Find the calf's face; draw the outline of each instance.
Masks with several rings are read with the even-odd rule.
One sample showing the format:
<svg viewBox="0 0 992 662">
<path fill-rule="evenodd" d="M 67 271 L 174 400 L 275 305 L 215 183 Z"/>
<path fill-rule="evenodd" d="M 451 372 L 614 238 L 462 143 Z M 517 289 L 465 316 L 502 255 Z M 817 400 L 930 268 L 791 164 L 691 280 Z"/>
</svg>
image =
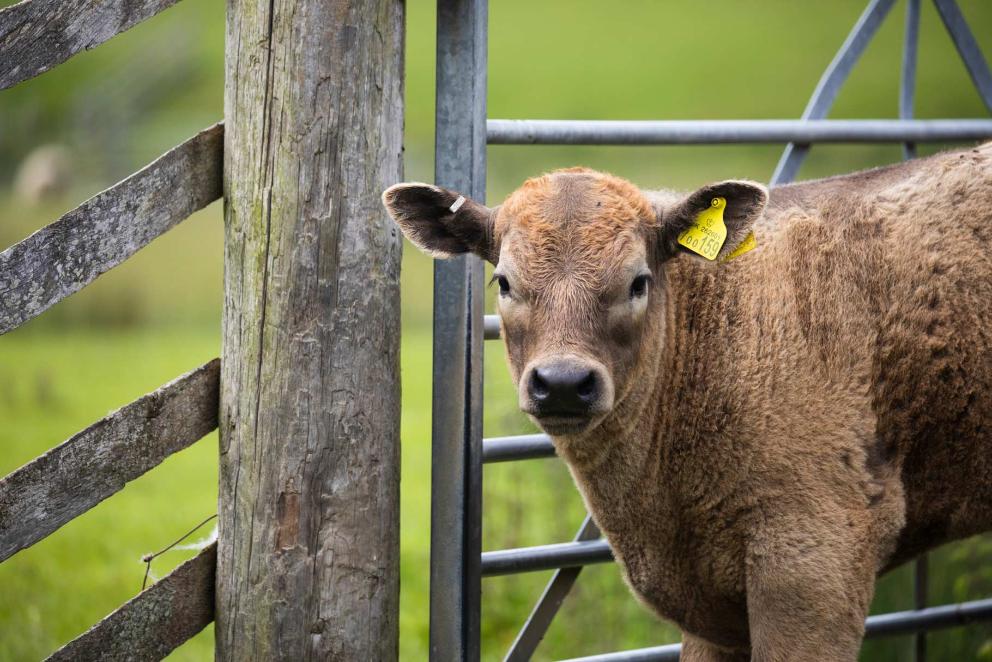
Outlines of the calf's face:
<svg viewBox="0 0 992 662">
<path fill-rule="evenodd" d="M 717 196 L 727 200 L 723 217 L 729 233 L 718 260 L 739 244 L 764 206 L 768 193 L 757 183 L 730 181 L 708 186 L 687 196 L 653 193 L 651 199 L 628 181 L 586 169 L 569 169 L 528 180 L 497 208 L 488 208 L 447 189 L 423 184 L 398 184 L 383 193 L 384 204 L 412 243 L 438 258 L 472 252 L 494 264 L 492 284 L 498 288 L 498 308 L 511 371 L 518 388 L 520 408 L 550 435 L 570 435 L 589 430 L 603 420 L 633 387 L 640 365 L 651 358 L 641 351 L 647 336 L 663 332 L 664 264 L 683 252 L 676 239 Z"/>
</svg>

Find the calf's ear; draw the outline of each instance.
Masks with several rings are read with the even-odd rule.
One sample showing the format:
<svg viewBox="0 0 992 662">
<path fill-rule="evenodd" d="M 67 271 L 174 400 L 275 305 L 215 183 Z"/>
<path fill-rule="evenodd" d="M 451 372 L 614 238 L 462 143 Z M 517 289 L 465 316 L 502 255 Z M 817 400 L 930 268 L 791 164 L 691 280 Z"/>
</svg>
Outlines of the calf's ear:
<svg viewBox="0 0 992 662">
<path fill-rule="evenodd" d="M 401 183 L 388 188 L 382 195 L 383 204 L 408 239 L 419 248 L 434 257 L 446 258 L 465 253 L 473 253 L 495 264 L 498 260 L 498 248 L 495 243 L 493 230 L 495 211 L 462 195 L 441 187 L 419 183 Z"/>
<path fill-rule="evenodd" d="M 664 260 L 683 252 L 696 255 L 678 242 L 679 236 L 694 224 L 700 213 L 710 208 L 715 198 L 723 198 L 727 201 L 723 211 L 723 220 L 727 230 L 726 239 L 715 259 L 720 260 L 731 254 L 750 234 L 753 224 L 762 214 L 768 200 L 768 189 L 757 182 L 742 180 L 728 180 L 705 186 L 660 210 L 661 254 Z"/>
</svg>

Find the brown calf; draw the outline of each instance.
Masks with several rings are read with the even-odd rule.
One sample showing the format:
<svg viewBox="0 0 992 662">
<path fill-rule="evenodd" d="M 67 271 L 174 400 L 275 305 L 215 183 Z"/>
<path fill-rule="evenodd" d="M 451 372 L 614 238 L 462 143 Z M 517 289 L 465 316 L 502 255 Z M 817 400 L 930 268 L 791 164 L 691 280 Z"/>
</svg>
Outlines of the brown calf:
<svg viewBox="0 0 992 662">
<path fill-rule="evenodd" d="M 411 241 L 438 258 L 471 251 L 494 263 L 504 339 L 522 410 L 549 434 L 611 546 L 634 593 L 652 610 L 683 628 L 685 660 L 856 660 L 876 576 L 936 545 L 992 528 L 992 144 L 862 173 L 767 190 L 757 183 L 728 180 L 688 194 L 642 191 L 620 178 L 584 169 L 563 170 L 529 180 L 493 210 L 440 187 L 402 183 L 384 192 L 385 205 Z M 675 240 L 712 201 L 723 197 L 728 239 L 713 262 L 688 254 Z M 723 259 L 753 230 L 759 247 L 729 262 Z"/>
</svg>

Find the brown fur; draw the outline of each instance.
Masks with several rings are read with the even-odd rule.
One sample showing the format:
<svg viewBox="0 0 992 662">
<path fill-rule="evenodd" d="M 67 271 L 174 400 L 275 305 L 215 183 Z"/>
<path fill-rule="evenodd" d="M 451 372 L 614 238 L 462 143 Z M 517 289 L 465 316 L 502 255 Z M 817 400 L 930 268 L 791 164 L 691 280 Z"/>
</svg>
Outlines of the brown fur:
<svg viewBox="0 0 992 662">
<path fill-rule="evenodd" d="M 468 247 L 498 263 L 513 288 L 500 304 L 511 371 L 519 383 L 528 366 L 554 355 L 572 354 L 603 368 L 614 392 L 610 410 L 580 431 L 552 437 L 635 593 L 650 609 L 684 629 L 686 660 L 855 660 L 876 575 L 936 545 L 992 529 L 992 144 L 864 173 L 772 189 L 766 203 L 760 188 L 743 182 L 719 185 L 728 196 L 729 251 L 753 227 L 760 247 L 732 262 L 708 262 L 682 254 L 673 243 L 696 199 L 668 192 L 646 193 L 616 177 L 585 170 L 561 171 L 528 181 L 497 210 L 476 211 L 464 222 L 485 224 L 486 245 Z M 624 298 L 639 263 L 646 263 L 655 277 L 642 310 Z M 387 207 L 399 219 L 400 194 L 386 192 Z M 713 187 L 693 194 L 705 203 Z"/>
</svg>

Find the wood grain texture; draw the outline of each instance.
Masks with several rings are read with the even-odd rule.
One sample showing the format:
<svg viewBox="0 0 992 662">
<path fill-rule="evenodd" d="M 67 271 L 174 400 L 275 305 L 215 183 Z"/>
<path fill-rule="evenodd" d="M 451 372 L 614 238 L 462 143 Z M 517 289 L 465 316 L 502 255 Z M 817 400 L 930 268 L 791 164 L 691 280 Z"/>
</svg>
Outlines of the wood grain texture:
<svg viewBox="0 0 992 662">
<path fill-rule="evenodd" d="M 199 632 L 213 620 L 216 558 L 216 542 L 205 548 L 197 555 L 117 609 L 86 632 L 59 649 L 47 659 L 54 661 L 86 662 L 126 660 L 130 662 L 155 661 L 163 659 L 173 650 Z"/>
<path fill-rule="evenodd" d="M 0 91 L 47 71 L 80 52 L 91 49 L 176 3 L 176 0 L 63 0 L 25 0 L 0 11 Z"/>
<path fill-rule="evenodd" d="M 122 262 L 185 218 L 221 196 L 223 127 L 217 124 L 201 132 L 121 182 L 95 196 L 49 225 L 0 253 L 0 334 L 10 331 L 91 282 L 100 275 Z"/>
<path fill-rule="evenodd" d="M 128 482 L 161 463 L 168 456 L 190 445 L 217 427 L 220 364 L 215 360 L 171 382 L 116 411 L 0 480 L 0 561 L 33 544 L 118 491 Z"/>
<path fill-rule="evenodd" d="M 379 202 L 382 190 L 401 179 L 403 11 L 402 0 L 232 0 L 228 3 L 225 166 L 226 217 L 219 514 L 217 656 L 219 660 L 395 660 L 398 635 L 399 338 L 399 277 L 401 238 Z"/>
</svg>

